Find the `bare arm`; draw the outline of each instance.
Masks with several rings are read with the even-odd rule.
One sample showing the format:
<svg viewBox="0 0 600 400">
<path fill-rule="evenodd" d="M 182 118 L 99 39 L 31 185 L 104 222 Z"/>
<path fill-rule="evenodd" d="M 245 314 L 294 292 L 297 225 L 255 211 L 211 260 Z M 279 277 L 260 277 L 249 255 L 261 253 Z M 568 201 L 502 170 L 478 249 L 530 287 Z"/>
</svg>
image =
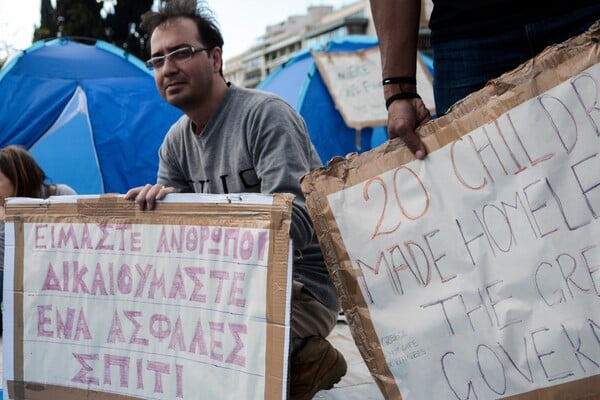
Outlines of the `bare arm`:
<svg viewBox="0 0 600 400">
<path fill-rule="evenodd" d="M 421 8 L 421 0 L 370 0 L 371 9 L 380 46 L 383 78 L 402 77 L 416 78 L 417 41 Z M 415 128 L 431 119 L 429 112 L 421 99 L 416 97 L 396 100 L 389 104 L 388 113 L 388 134 L 389 138 L 400 137 L 417 158 L 424 158 L 426 154 L 425 148 L 419 137 L 415 134 Z M 416 84 L 409 83 L 384 84 L 384 92 L 385 100 L 398 93 L 417 93 Z"/>
</svg>

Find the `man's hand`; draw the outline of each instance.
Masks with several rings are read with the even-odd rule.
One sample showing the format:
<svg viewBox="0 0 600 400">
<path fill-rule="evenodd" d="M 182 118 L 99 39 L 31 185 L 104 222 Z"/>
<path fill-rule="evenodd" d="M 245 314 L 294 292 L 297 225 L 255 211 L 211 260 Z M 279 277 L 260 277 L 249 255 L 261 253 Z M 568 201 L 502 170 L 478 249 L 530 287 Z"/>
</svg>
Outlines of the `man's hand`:
<svg viewBox="0 0 600 400">
<path fill-rule="evenodd" d="M 155 201 L 163 199 L 167 194 L 176 192 L 175 188 L 171 187 L 166 187 L 160 184 L 146 184 L 146 185 L 130 189 L 125 195 L 125 200 L 134 200 L 140 210 L 151 210 L 155 208 Z"/>
<path fill-rule="evenodd" d="M 431 119 L 430 113 L 423 102 L 421 98 L 403 99 L 393 101 L 390 105 L 388 111 L 388 138 L 391 139 L 399 136 L 404 142 L 412 153 L 419 159 L 424 159 L 427 153 L 424 145 L 419 136 L 415 133 L 415 129 Z"/>
</svg>

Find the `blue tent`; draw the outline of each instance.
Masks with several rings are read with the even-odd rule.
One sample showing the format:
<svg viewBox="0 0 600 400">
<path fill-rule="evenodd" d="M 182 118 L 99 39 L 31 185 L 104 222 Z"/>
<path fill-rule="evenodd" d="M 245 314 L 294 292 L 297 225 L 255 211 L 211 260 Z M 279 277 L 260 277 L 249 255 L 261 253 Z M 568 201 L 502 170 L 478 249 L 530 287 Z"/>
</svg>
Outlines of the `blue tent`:
<svg viewBox="0 0 600 400">
<path fill-rule="evenodd" d="M 132 187 L 155 181 L 158 164 L 158 148 L 169 126 L 181 115 L 180 111 L 169 105 L 159 96 L 151 73 L 140 60 L 120 48 L 99 40 L 86 43 L 64 38 L 34 43 L 31 47 L 15 56 L 0 72 L 0 147 L 15 144 L 23 145 L 29 150 L 47 174 L 50 182 L 67 183 L 80 194 L 123 193 Z"/>
<path fill-rule="evenodd" d="M 386 127 L 364 128 L 358 135 L 354 128 L 348 127 L 337 109 L 324 81 L 319 72 L 310 49 L 299 52 L 270 74 L 258 85 L 258 89 L 278 94 L 294 107 L 305 119 L 312 140 L 324 165 L 334 156 L 344 156 L 349 153 L 367 151 L 383 143 L 387 139 Z M 360 35 L 351 35 L 332 40 L 321 48 L 316 50 L 330 53 L 341 52 L 352 52 L 378 46 L 377 38 Z M 421 59 L 429 63 L 428 67 L 433 68 L 428 58 L 421 54 Z"/>
</svg>

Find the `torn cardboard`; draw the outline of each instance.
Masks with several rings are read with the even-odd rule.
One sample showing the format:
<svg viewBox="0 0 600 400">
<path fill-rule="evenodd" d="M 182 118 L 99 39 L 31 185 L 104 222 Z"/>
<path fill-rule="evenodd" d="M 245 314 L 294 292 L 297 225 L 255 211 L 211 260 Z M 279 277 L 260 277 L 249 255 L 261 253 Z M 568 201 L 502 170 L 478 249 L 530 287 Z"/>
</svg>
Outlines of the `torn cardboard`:
<svg viewBox="0 0 600 400">
<path fill-rule="evenodd" d="M 596 23 L 586 33 L 549 48 L 517 69 L 501 76 L 454 106 L 448 114 L 419 128 L 430 156 L 419 162 L 396 138 L 364 154 L 333 159 L 328 166 L 304 176 L 302 186 L 329 269 L 359 351 L 386 399 L 463 398 L 495 399 L 504 396 L 521 400 L 542 398 L 587 399 L 600 396 L 600 308 L 597 300 L 600 288 L 600 241 L 599 149 L 600 139 L 600 23 Z"/>
</svg>

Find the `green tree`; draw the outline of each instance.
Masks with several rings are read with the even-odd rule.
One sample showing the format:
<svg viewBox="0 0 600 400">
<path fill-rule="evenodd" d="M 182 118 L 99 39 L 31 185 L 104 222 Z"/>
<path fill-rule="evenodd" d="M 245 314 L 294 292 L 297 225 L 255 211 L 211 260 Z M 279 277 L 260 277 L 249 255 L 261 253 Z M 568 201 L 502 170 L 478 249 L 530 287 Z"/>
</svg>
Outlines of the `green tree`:
<svg viewBox="0 0 600 400">
<path fill-rule="evenodd" d="M 56 37 L 57 31 L 57 21 L 56 10 L 52 7 L 51 0 L 41 0 L 41 8 L 40 12 L 41 16 L 40 21 L 40 26 L 35 29 L 34 33 L 33 42 L 44 39 Z"/>
<path fill-rule="evenodd" d="M 58 24 L 57 36 L 84 37 L 98 39 L 106 39 L 104 22 L 100 13 L 103 7 L 103 2 L 99 2 L 95 0 L 57 0 L 56 5 L 56 13 Z"/>
<path fill-rule="evenodd" d="M 106 24 L 108 28 L 108 39 L 114 44 L 143 59 L 147 58 L 146 50 L 147 34 L 139 28 L 140 18 L 142 14 L 151 9 L 154 0 L 119 0 L 114 7 L 114 13 L 106 15 Z"/>
<path fill-rule="evenodd" d="M 34 32 L 34 41 L 48 38 L 63 37 L 100 39 L 110 42 L 143 59 L 147 58 L 146 44 L 148 35 L 139 28 L 140 17 L 143 13 L 151 9 L 154 0 L 56 0 L 56 9 L 52 5 L 51 0 L 42 0 L 40 10 L 41 16 L 40 25 Z"/>
</svg>

